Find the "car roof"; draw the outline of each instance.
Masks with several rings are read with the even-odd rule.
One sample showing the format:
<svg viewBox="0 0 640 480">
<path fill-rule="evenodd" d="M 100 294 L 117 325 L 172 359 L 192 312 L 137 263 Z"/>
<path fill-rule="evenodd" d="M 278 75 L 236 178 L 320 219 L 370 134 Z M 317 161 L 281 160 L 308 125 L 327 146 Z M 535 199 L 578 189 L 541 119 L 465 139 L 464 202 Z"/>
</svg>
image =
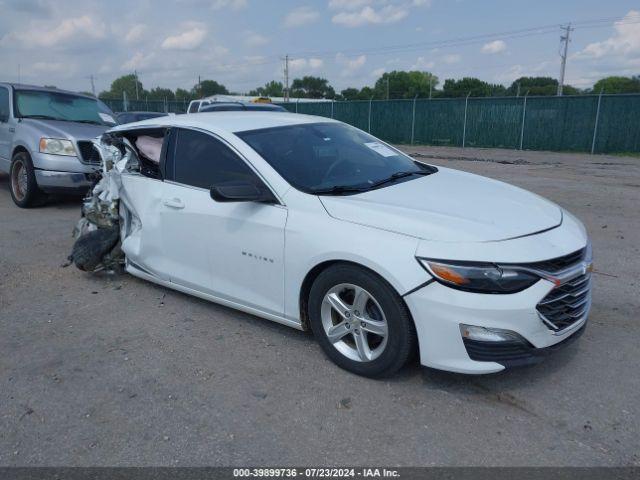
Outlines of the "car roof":
<svg viewBox="0 0 640 480">
<path fill-rule="evenodd" d="M 52 92 L 66 94 L 98 100 L 98 99 L 92 96 L 77 92 L 70 91 L 57 88 L 52 88 L 33 85 L 16 83 L 6 82 L 0 82 L 0 85 L 6 86 L 10 86 L 18 90 L 30 90 L 37 91 Z"/>
<path fill-rule="evenodd" d="M 115 127 L 111 131 L 127 130 L 138 126 L 143 127 L 185 127 L 198 128 L 215 132 L 223 132 L 236 133 L 245 131 L 301 124 L 336 122 L 336 121 L 325 117 L 297 114 L 285 112 L 255 111 L 224 111 L 222 112 L 204 112 L 155 118 Z"/>
<path fill-rule="evenodd" d="M 129 111 L 125 112 L 117 112 L 116 115 L 119 116 L 123 116 L 127 115 L 134 116 L 146 116 L 150 118 L 160 117 L 170 115 L 167 113 L 162 112 L 140 111 Z"/>
<path fill-rule="evenodd" d="M 235 110 L 244 109 L 250 111 L 285 111 L 284 107 L 268 103 L 237 102 L 211 102 L 200 107 L 200 112 L 215 111 L 224 111 L 225 108 L 235 108 Z"/>
</svg>

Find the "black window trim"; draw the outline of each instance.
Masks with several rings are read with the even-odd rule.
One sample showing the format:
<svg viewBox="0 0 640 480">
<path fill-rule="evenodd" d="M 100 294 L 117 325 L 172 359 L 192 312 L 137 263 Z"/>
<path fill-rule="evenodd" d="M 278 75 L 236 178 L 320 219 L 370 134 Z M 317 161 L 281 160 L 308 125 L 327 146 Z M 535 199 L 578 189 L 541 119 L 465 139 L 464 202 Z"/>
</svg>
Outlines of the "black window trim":
<svg viewBox="0 0 640 480">
<path fill-rule="evenodd" d="M 165 163 L 168 156 L 172 155 L 171 163 L 174 165 L 174 172 L 166 172 L 164 181 L 173 185 L 209 192 L 209 189 L 194 186 L 176 181 L 174 177 L 175 169 L 175 154 L 178 143 L 177 136 L 180 130 L 188 130 L 205 134 L 220 142 L 231 150 L 256 176 L 272 194 L 278 203 L 273 205 L 286 206 L 281 198 L 270 184 L 264 177 L 240 151 L 231 143 L 222 137 L 208 130 L 196 127 L 182 126 L 170 127 L 174 136 L 172 143 L 173 152 L 166 152 Z"/>
<path fill-rule="evenodd" d="M 6 89 L 7 93 L 8 117 L 7 122 L 12 119 L 13 113 L 13 95 L 12 88 L 11 88 L 7 85 L 0 85 L 0 88 Z"/>
</svg>

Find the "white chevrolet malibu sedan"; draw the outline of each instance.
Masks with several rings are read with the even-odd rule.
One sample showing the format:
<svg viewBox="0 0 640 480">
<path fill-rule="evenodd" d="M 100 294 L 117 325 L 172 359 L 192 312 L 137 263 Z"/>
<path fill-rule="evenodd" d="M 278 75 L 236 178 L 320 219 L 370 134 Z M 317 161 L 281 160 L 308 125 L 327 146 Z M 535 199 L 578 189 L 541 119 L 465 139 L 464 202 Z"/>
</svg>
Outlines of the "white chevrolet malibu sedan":
<svg viewBox="0 0 640 480">
<path fill-rule="evenodd" d="M 508 184 L 456 170 L 419 163 L 393 147 L 354 127 L 324 118 L 276 112 L 218 112 L 157 118 L 112 129 L 108 135 L 125 140 L 138 158 L 134 167 L 118 169 L 120 241 L 129 274 L 302 330 L 311 329 L 326 355 L 344 370 L 371 377 L 387 376 L 401 368 L 415 351 L 424 366 L 471 374 L 495 373 L 507 367 L 531 363 L 579 336 L 585 326 L 591 303 L 591 247 L 585 228 L 573 215 L 544 198 Z"/>
</svg>

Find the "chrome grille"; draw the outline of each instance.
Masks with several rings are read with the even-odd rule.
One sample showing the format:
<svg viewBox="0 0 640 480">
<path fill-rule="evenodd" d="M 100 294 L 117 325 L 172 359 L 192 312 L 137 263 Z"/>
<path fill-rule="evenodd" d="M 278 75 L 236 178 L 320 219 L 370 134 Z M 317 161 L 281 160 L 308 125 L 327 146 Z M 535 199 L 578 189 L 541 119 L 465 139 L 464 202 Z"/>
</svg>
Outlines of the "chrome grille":
<svg viewBox="0 0 640 480">
<path fill-rule="evenodd" d="M 98 152 L 91 141 L 79 141 L 77 143 L 80 155 L 80 160 L 84 163 L 92 165 L 101 165 L 101 160 L 100 156 Z"/>
<path fill-rule="evenodd" d="M 587 272 L 572 279 L 554 289 L 538 303 L 537 310 L 541 316 L 546 326 L 555 332 L 558 332 L 570 327 L 577 322 L 583 319 L 588 312 L 591 301 L 591 273 Z"/>
<path fill-rule="evenodd" d="M 538 262 L 523 264 L 520 265 L 531 269 L 538 270 L 550 273 L 556 273 L 572 266 L 584 259 L 586 255 L 587 247 L 584 248 L 564 256 Z"/>
</svg>

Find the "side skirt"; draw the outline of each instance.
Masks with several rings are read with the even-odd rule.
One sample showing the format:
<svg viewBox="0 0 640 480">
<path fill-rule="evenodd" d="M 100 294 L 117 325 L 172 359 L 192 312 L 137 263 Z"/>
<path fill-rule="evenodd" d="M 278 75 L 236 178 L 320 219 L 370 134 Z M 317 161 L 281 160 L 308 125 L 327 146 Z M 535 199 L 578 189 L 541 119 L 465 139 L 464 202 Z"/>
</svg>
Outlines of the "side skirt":
<svg viewBox="0 0 640 480">
<path fill-rule="evenodd" d="M 133 266 L 131 263 L 127 262 L 125 270 L 132 275 L 137 277 L 177 291 L 241 311 L 294 328 L 299 330 L 303 330 L 302 324 L 286 318 L 259 310 L 255 308 L 227 300 L 173 283 L 156 277 Z"/>
</svg>

